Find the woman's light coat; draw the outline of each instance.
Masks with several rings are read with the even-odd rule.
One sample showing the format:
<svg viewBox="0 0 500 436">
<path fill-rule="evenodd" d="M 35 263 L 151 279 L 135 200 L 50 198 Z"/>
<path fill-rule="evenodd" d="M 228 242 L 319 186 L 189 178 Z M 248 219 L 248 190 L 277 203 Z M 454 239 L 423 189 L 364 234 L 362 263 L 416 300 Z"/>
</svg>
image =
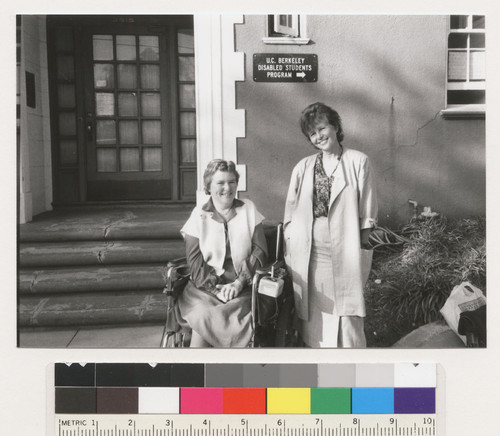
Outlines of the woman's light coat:
<svg viewBox="0 0 500 436">
<path fill-rule="evenodd" d="M 366 316 L 363 290 L 371 267 L 372 251 L 361 249 L 360 238 L 360 229 L 375 227 L 378 210 L 373 172 L 368 158 L 364 153 L 344 147 L 343 154 L 332 183 L 328 219 L 332 250 L 332 258 L 334 301 L 333 313 L 339 316 Z M 286 252 L 286 262 L 292 274 L 296 309 L 298 318 L 308 320 L 308 273 L 312 239 L 314 166 L 317 154 L 301 159 L 293 170 L 286 202 L 284 220 Z"/>
</svg>

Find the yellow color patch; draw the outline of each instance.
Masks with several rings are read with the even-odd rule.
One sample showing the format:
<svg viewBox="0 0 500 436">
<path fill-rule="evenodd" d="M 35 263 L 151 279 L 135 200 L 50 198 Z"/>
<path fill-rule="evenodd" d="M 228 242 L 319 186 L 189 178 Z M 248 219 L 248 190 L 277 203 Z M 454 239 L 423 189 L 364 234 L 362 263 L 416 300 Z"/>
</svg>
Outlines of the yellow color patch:
<svg viewBox="0 0 500 436">
<path fill-rule="evenodd" d="M 310 388 L 267 388 L 267 414 L 310 414 L 311 406 L 311 401 Z"/>
</svg>

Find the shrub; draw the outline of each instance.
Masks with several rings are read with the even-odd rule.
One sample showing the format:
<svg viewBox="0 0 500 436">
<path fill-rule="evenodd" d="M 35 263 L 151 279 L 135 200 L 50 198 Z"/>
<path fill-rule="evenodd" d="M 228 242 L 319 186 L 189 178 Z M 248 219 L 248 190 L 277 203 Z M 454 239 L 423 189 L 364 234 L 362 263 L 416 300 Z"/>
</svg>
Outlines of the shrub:
<svg viewBox="0 0 500 436">
<path fill-rule="evenodd" d="M 372 241 L 375 247 L 372 269 L 365 292 L 367 306 L 366 333 L 369 346 L 389 346 L 414 329 L 426 323 L 442 319 L 439 311 L 444 304 L 454 286 L 464 281 L 470 282 L 485 292 L 486 274 L 485 218 L 477 218 L 452 221 L 442 217 L 412 219 L 410 223 L 397 232 L 393 232 L 388 229 L 379 229 L 373 236 Z"/>
</svg>

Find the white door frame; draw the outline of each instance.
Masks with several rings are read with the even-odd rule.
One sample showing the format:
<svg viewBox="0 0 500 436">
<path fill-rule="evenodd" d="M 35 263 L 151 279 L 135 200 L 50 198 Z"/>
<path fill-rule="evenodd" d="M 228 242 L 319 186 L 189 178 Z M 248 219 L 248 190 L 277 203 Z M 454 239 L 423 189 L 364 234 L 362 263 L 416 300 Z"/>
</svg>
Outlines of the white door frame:
<svg viewBox="0 0 500 436">
<path fill-rule="evenodd" d="M 236 102 L 235 97 L 236 93 L 235 82 L 244 80 L 244 53 L 235 53 L 235 24 L 243 22 L 243 16 L 230 14 L 225 15 L 215 14 L 194 15 L 195 64 L 197 135 L 197 200 L 198 204 L 206 200 L 203 187 L 203 173 L 209 161 L 215 158 L 220 158 L 237 162 L 237 138 L 245 136 L 245 110 L 235 108 Z M 239 166 L 241 176 L 239 190 L 246 190 L 245 166 Z"/>
</svg>

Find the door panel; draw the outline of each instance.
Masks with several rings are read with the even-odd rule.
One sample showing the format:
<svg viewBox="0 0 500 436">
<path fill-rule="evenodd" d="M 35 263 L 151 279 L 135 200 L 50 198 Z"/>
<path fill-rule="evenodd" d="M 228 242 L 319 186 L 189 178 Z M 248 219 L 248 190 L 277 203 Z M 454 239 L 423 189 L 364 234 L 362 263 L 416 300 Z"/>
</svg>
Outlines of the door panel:
<svg viewBox="0 0 500 436">
<path fill-rule="evenodd" d="M 87 133 L 86 143 L 87 157 L 87 196 L 89 200 L 99 200 L 172 199 L 172 181 L 173 165 L 177 159 L 170 128 L 175 108 L 168 93 L 171 71 L 168 67 L 174 58 L 169 52 L 169 33 L 157 31 L 153 34 L 145 27 L 133 26 L 124 33 L 122 28 L 90 28 L 85 32 L 88 50 L 87 65 L 86 123 Z"/>
<path fill-rule="evenodd" d="M 54 204 L 66 204 L 103 200 L 136 200 L 159 199 L 171 201 L 194 200 L 196 192 L 196 115 L 193 24 L 192 16 L 171 15 L 137 16 L 107 16 L 62 15 L 47 17 L 53 167 L 54 171 Z"/>
</svg>

